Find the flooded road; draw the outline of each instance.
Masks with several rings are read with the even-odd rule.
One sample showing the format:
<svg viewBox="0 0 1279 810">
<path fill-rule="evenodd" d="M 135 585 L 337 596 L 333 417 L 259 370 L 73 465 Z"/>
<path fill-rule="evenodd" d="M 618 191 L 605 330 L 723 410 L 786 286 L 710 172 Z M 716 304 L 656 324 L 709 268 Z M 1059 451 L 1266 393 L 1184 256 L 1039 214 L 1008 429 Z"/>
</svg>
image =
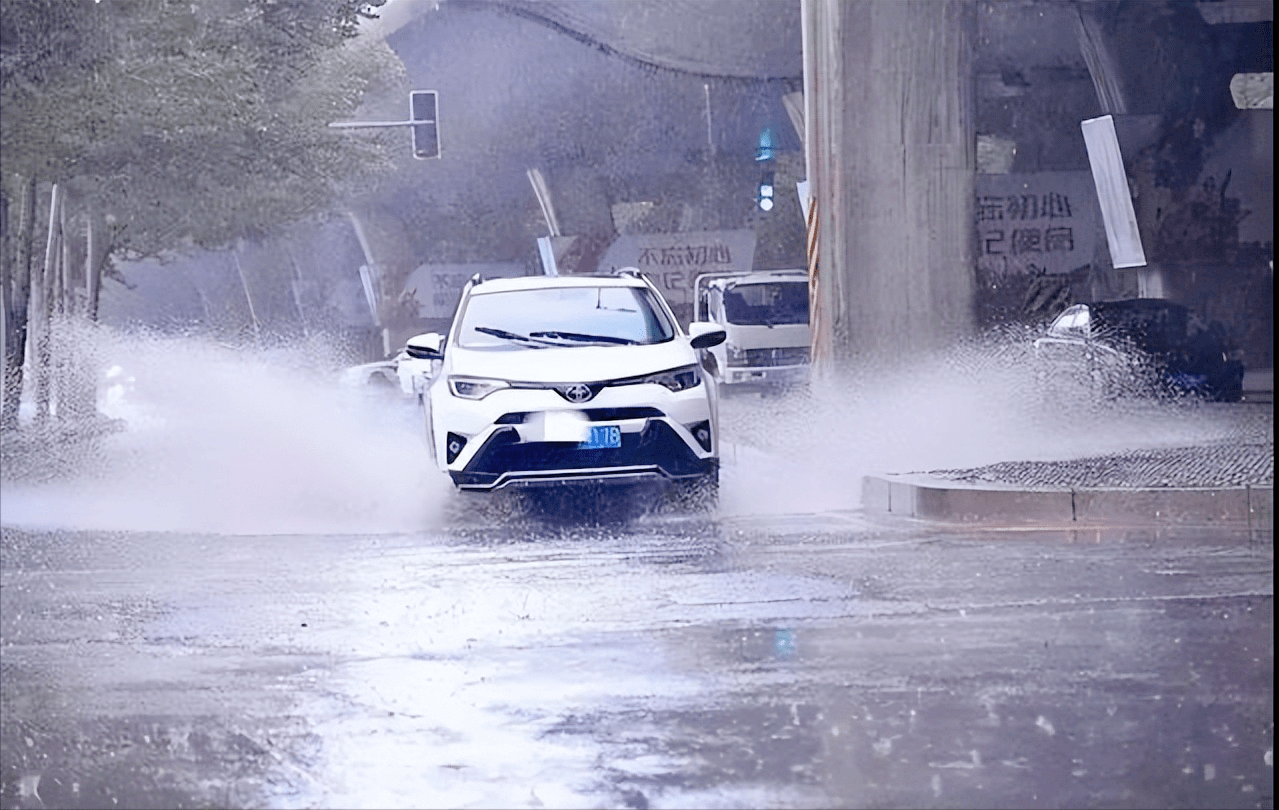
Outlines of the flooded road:
<svg viewBox="0 0 1279 810">
<path fill-rule="evenodd" d="M 965 531 L 869 520 L 858 508 L 861 475 L 1079 455 L 1132 446 L 1184 446 L 1227 438 L 1237 422 L 1203 410 L 1148 405 L 1104 413 L 1037 406 L 1015 368 L 947 366 L 798 400 L 727 397 L 722 406 L 723 470 L 719 511 L 691 515 L 659 509 L 644 490 L 534 498 L 458 494 L 426 461 L 419 417 L 406 402 L 339 390 L 309 352 L 254 354 L 197 341 L 110 340 L 99 334 L 93 349 L 117 359 L 99 408 L 125 425 L 93 446 L 47 447 L 33 440 L 5 457 L 0 493 L 0 807 L 103 807 L 1273 807 L 1273 536 L 1197 530 Z"/>
<path fill-rule="evenodd" d="M 1273 806 L 1273 551 L 1243 535 L 1198 531 L 1018 532 L 961 533 L 866 521 L 857 511 L 774 517 L 642 517 L 609 526 L 523 520 L 518 531 L 489 505 L 448 531 L 374 534 L 246 535 L 5 529 L 0 567 L 3 650 L 2 798 L 5 807 L 870 807 Z"/>
</svg>

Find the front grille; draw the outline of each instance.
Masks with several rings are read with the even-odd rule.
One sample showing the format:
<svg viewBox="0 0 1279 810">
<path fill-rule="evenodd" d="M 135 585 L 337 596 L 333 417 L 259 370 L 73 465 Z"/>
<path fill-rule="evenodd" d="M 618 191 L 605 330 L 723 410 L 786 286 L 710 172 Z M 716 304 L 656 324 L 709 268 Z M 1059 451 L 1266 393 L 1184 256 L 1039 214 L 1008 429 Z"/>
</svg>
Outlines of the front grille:
<svg viewBox="0 0 1279 810">
<path fill-rule="evenodd" d="M 651 467 L 660 468 L 667 476 L 677 477 L 704 474 L 715 461 L 700 459 L 667 423 L 656 421 L 649 423 L 641 433 L 621 433 L 622 446 L 618 448 L 582 449 L 574 442 L 537 442 L 521 443 L 515 428 L 507 427 L 497 430 L 481 447 L 463 472 L 450 473 L 459 486 L 488 487 L 495 485 L 504 474 L 510 473 L 517 478 L 523 473 L 533 477 L 538 473 L 564 470 Z"/>
<path fill-rule="evenodd" d="M 586 409 L 584 412 L 590 421 L 608 421 L 646 418 L 659 418 L 664 416 L 663 412 L 656 408 L 645 406 L 639 407 L 622 407 Z"/>
<path fill-rule="evenodd" d="M 770 367 L 798 365 L 809 363 L 809 347 L 785 347 L 778 348 L 748 349 L 729 356 L 728 361 L 728 366 Z"/>
<path fill-rule="evenodd" d="M 595 422 L 614 421 L 647 418 L 660 418 L 666 415 L 657 408 L 645 406 L 639 407 L 619 407 L 586 409 L 581 411 L 589 421 Z M 506 425 L 525 424 L 530 416 L 529 412 L 509 412 L 495 420 L 495 424 Z"/>
</svg>

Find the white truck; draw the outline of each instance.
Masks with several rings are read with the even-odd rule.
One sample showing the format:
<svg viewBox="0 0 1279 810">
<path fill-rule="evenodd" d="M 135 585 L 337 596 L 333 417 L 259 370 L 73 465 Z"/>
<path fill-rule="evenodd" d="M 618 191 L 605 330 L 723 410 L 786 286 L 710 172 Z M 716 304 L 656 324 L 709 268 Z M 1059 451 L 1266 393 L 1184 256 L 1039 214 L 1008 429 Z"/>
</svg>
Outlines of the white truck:
<svg viewBox="0 0 1279 810">
<path fill-rule="evenodd" d="M 765 390 L 782 388 L 806 382 L 808 378 L 810 342 L 808 274 L 803 269 L 739 273 L 716 273 L 699 276 L 694 283 L 695 320 L 716 322 L 726 330 L 727 340 L 709 350 L 705 365 L 725 390 Z"/>
</svg>

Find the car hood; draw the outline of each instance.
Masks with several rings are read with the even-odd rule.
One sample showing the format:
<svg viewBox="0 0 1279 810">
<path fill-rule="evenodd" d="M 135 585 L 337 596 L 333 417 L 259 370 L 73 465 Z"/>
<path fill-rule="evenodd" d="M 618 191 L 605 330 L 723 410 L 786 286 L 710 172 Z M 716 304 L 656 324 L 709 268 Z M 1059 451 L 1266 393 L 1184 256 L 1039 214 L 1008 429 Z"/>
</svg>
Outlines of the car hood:
<svg viewBox="0 0 1279 810">
<path fill-rule="evenodd" d="M 448 373 L 523 382 L 556 383 L 593 382 L 617 379 L 658 372 L 695 363 L 697 355 L 685 339 L 676 339 L 660 344 L 633 346 L 593 346 L 499 349 L 467 349 L 454 346 L 448 348 Z"/>
</svg>

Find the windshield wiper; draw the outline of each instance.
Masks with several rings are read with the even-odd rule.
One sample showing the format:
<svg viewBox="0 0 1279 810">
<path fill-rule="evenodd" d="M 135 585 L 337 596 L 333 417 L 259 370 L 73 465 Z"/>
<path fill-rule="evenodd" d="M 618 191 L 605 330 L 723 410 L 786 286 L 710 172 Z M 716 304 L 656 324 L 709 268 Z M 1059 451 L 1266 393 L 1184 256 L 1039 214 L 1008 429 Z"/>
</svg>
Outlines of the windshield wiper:
<svg viewBox="0 0 1279 810">
<path fill-rule="evenodd" d="M 474 331 L 494 336 L 503 339 L 528 343 L 539 346 L 550 346 L 561 345 L 550 341 L 540 340 L 532 336 L 527 336 L 505 330 L 488 327 L 474 327 Z"/>
<path fill-rule="evenodd" d="M 617 345 L 635 345 L 637 341 L 626 338 L 603 335 L 593 335 L 573 332 L 555 331 L 537 331 L 529 334 L 533 337 L 542 337 L 580 342 L 590 342 Z"/>
</svg>

